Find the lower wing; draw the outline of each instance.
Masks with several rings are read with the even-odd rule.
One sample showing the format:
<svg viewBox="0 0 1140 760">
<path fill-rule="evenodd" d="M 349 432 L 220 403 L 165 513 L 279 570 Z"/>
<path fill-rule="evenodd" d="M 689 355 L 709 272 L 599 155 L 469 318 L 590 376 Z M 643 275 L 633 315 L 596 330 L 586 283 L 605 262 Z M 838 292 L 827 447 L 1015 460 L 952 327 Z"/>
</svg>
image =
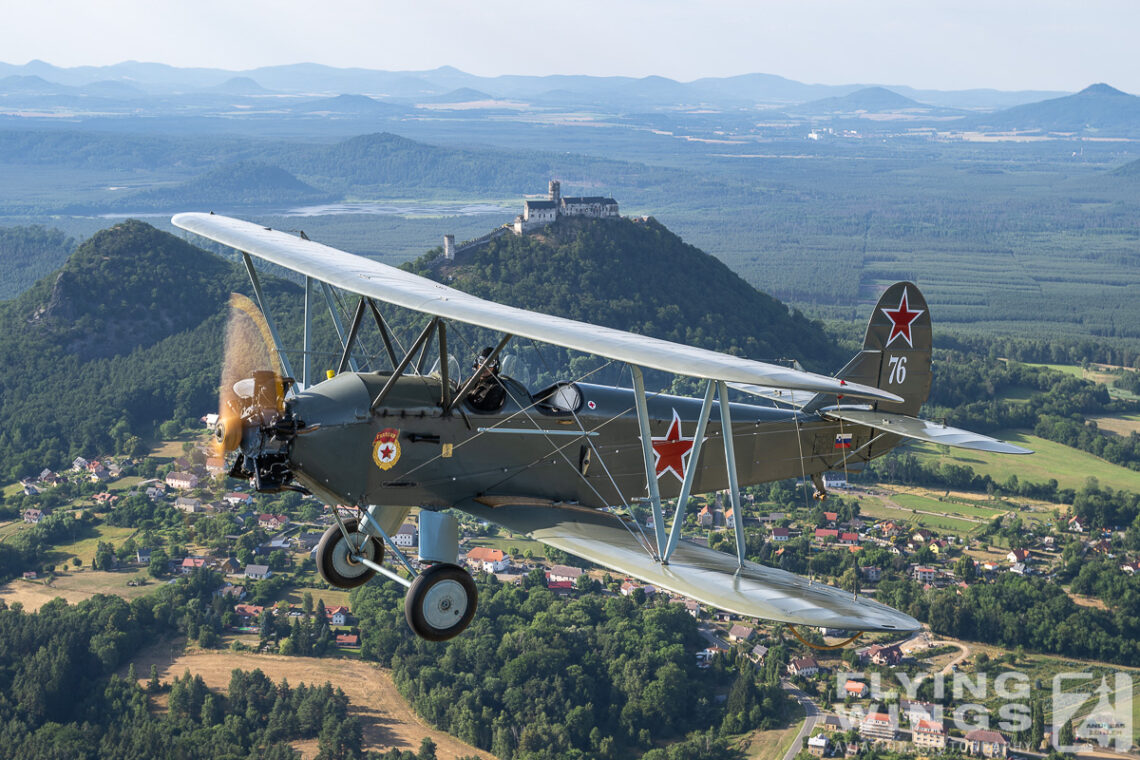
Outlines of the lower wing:
<svg viewBox="0 0 1140 760">
<path fill-rule="evenodd" d="M 982 451 L 1009 454 L 1032 454 L 1031 450 L 972 432 L 901 414 L 868 410 L 841 409 L 823 409 L 824 416 L 849 422 L 920 441 Z"/>
<path fill-rule="evenodd" d="M 801 625 L 869 631 L 915 631 L 922 626 L 915 619 L 872 600 L 774 568 L 747 561 L 739 568 L 736 557 L 682 540 L 667 565 L 660 564 L 646 549 L 654 544 L 651 536 L 639 541 L 636 526 L 609 512 L 536 500 L 528 503 L 516 498 L 499 501 L 489 497 L 455 505 L 460 510 L 657 587 L 739 615 Z"/>
</svg>

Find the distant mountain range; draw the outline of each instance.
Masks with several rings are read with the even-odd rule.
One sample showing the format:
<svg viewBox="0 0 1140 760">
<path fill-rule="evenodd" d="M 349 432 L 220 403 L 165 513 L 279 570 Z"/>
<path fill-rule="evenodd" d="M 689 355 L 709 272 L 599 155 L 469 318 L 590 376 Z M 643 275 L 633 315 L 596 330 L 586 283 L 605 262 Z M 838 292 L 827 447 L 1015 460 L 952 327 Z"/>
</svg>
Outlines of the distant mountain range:
<svg viewBox="0 0 1140 760">
<path fill-rule="evenodd" d="M 847 95 L 866 88 L 871 84 L 824 85 L 803 83 L 775 75 L 759 73 L 682 82 L 658 76 L 638 78 L 561 75 L 510 75 L 483 78 L 446 66 L 431 70 L 399 72 L 335 67 L 303 63 L 239 71 L 199 68 L 181 68 L 155 63 L 125 62 L 109 66 L 60 68 L 39 60 L 20 65 L 0 63 L 0 77 L 31 76 L 77 89 L 101 81 L 121 82 L 152 96 L 209 92 L 254 95 L 278 94 L 303 95 L 359 94 L 415 102 L 447 96 L 457 90 L 469 90 L 494 98 L 517 98 L 565 102 L 584 101 L 610 105 L 633 104 L 749 106 L 759 104 L 799 103 Z M 942 91 L 890 86 L 896 93 L 934 106 L 973 109 L 1000 109 L 1065 94 L 1057 91 L 1016 91 L 980 90 Z M 232 82 L 240 77 L 241 87 Z"/>
<path fill-rule="evenodd" d="M 941 130 L 1052 133 L 1059 135 L 1134 137 L 1140 130 L 1140 99 L 1100 83 L 1074 94 L 1046 91 L 922 90 L 904 86 L 807 84 L 771 74 L 752 74 L 681 82 L 656 75 L 641 78 L 561 75 L 479 77 L 451 67 L 405 72 L 338 68 L 304 63 L 239 71 L 172 67 L 163 64 L 128 62 L 102 67 L 60 68 L 38 60 L 22 65 L 0 63 L 0 118 L 55 120 L 65 116 L 87 120 L 141 115 L 168 118 L 185 130 L 193 117 L 222 120 L 231 126 L 281 125 L 315 118 L 343 122 L 340 134 L 375 132 L 382 122 L 390 132 L 431 112 L 431 119 L 473 120 L 481 114 L 461 104 L 478 104 L 478 109 L 495 108 L 544 113 L 589 109 L 597 118 L 672 132 L 672 119 L 686 119 L 683 128 L 701 130 L 701 120 L 687 115 L 717 114 L 705 120 L 711 133 L 728 126 L 734 133 L 747 133 L 757 111 L 792 128 L 823 119 L 837 123 L 858 118 L 860 133 L 897 131 L 900 120 L 877 117 L 896 113 L 909 126 L 924 122 Z"/>
</svg>

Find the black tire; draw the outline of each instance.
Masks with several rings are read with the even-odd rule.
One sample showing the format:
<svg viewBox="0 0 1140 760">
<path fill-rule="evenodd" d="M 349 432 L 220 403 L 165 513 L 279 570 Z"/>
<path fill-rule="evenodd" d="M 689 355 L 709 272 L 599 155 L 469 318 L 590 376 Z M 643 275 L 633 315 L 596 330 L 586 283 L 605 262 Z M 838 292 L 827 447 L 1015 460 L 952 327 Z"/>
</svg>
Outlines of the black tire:
<svg viewBox="0 0 1140 760">
<path fill-rule="evenodd" d="M 443 641 L 458 635 L 469 625 L 476 611 L 478 594 L 474 581 L 467 571 L 453 564 L 438 564 L 430 567 L 418 575 L 407 592 L 405 600 L 405 615 L 408 625 L 417 636 L 431 641 Z"/>
<path fill-rule="evenodd" d="M 349 546 L 338 524 L 333 524 L 323 535 L 318 545 L 316 553 L 316 562 L 319 573 L 324 580 L 335 587 L 347 589 L 357 587 L 367 582 L 375 575 L 375 571 L 358 562 L 351 560 Z M 358 553 L 379 564 L 383 559 L 383 545 L 379 540 L 369 534 L 358 532 L 358 520 L 354 518 L 343 522 L 354 544 L 359 546 Z"/>
</svg>

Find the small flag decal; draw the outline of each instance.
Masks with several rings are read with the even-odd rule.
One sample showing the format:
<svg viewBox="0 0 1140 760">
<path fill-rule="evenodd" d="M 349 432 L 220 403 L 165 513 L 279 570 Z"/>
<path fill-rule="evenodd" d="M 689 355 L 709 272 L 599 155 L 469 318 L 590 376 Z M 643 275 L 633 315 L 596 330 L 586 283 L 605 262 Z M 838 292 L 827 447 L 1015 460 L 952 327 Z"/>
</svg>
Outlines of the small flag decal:
<svg viewBox="0 0 1140 760">
<path fill-rule="evenodd" d="M 852 433 L 837 433 L 835 437 L 835 448 L 843 448 L 847 449 L 851 448 L 852 442 Z"/>
</svg>

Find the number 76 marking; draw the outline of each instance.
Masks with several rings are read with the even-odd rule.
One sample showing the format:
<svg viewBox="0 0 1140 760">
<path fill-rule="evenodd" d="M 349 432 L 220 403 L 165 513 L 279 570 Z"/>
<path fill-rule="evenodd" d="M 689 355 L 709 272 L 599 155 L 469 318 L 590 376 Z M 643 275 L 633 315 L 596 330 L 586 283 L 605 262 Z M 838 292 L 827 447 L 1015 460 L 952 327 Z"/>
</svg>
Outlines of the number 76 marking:
<svg viewBox="0 0 1140 760">
<path fill-rule="evenodd" d="M 901 384 L 905 383 L 906 377 L 906 365 L 907 357 L 903 356 L 889 356 L 890 374 L 888 380 L 888 384 Z"/>
</svg>

